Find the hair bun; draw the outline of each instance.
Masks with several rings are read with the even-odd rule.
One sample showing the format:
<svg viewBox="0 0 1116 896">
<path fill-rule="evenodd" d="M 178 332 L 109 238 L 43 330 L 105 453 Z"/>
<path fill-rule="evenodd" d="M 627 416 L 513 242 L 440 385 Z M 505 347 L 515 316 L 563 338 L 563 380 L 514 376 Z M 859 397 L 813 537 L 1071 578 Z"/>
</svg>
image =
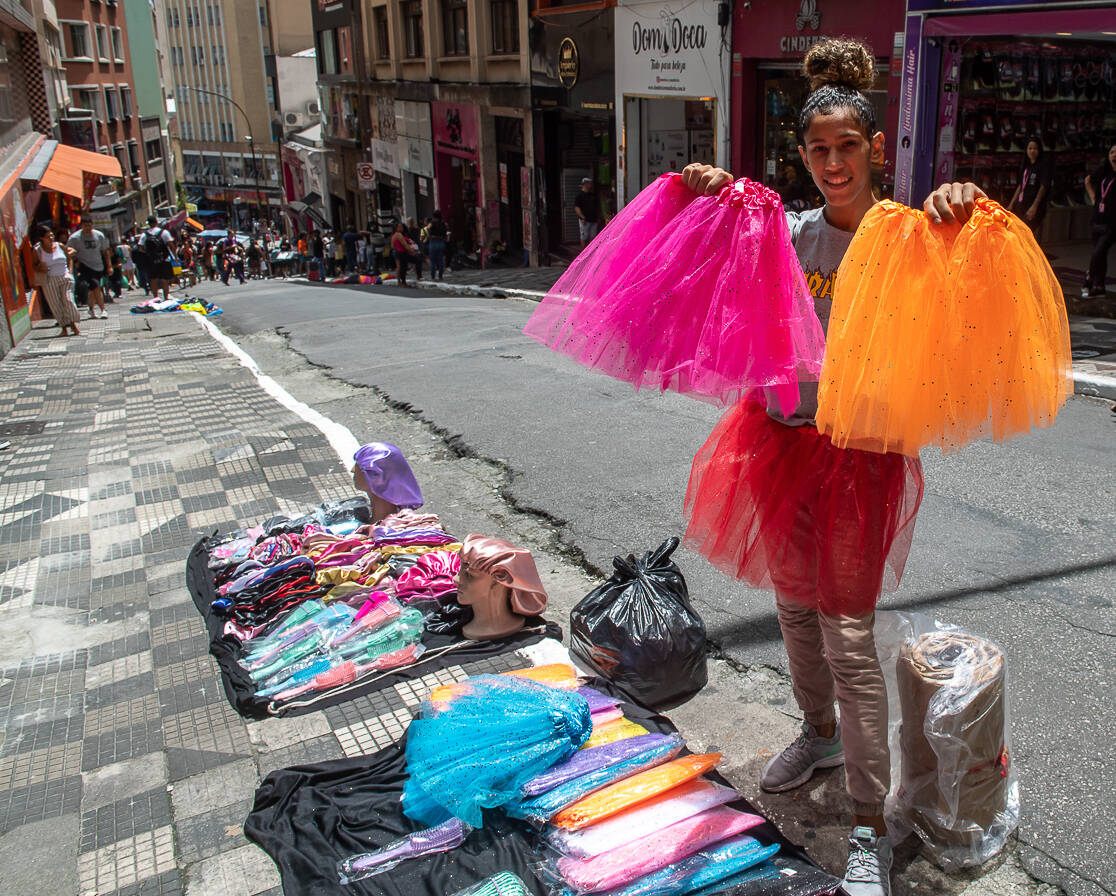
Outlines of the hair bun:
<svg viewBox="0 0 1116 896">
<path fill-rule="evenodd" d="M 804 72 L 810 82 L 811 91 L 826 85 L 845 85 L 861 92 L 869 90 L 874 86 L 876 79 L 875 60 L 868 48 L 858 41 L 840 38 L 830 38 L 813 45 L 804 58 Z"/>
</svg>

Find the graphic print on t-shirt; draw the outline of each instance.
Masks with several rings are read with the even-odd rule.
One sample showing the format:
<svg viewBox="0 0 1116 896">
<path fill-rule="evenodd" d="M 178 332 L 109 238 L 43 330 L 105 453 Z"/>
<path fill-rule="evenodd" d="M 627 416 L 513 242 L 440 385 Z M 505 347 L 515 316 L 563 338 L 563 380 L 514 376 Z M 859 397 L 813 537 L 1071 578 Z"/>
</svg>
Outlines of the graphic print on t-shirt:
<svg viewBox="0 0 1116 896">
<path fill-rule="evenodd" d="M 836 275 L 835 269 L 827 275 L 823 274 L 819 269 L 816 268 L 812 271 L 805 271 L 805 278 L 808 286 L 815 299 L 831 299 Z"/>
</svg>

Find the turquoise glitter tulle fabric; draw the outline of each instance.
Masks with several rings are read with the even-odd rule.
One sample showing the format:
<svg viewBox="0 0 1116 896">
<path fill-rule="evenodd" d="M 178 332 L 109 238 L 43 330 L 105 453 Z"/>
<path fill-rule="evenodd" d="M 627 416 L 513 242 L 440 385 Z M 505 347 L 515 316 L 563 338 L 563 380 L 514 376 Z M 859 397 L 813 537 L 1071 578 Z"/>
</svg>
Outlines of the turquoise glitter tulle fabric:
<svg viewBox="0 0 1116 896">
<path fill-rule="evenodd" d="M 452 815 L 474 827 L 483 826 L 483 809 L 499 808 L 519 798 L 519 790 L 530 778 L 567 759 L 590 737 L 592 726 L 588 704 L 584 697 L 513 676 L 479 676 L 467 681 L 449 702 L 425 702 L 409 730 L 406 751 L 408 778 L 404 786 L 403 805 L 405 815 L 427 825 L 436 824 Z"/>
</svg>

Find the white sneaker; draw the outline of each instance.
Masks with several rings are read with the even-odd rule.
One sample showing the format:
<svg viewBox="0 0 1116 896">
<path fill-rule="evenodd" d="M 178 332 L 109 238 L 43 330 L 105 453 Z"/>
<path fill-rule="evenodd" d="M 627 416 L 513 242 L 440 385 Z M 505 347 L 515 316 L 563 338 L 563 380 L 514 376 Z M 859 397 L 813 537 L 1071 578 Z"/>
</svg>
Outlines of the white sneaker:
<svg viewBox="0 0 1116 896">
<path fill-rule="evenodd" d="M 891 896 L 890 873 L 892 862 L 892 846 L 889 837 L 876 835 L 872 827 L 856 826 L 849 838 L 850 849 L 845 877 L 841 887 L 846 896 Z"/>
</svg>

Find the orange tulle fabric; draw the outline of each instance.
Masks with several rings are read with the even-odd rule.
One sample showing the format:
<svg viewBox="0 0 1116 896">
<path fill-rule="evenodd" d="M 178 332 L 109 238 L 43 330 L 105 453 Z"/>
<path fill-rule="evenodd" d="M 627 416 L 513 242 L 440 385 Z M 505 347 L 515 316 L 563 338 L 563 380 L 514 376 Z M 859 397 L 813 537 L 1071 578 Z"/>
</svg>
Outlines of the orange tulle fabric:
<svg viewBox="0 0 1116 896">
<path fill-rule="evenodd" d="M 704 773 L 715 767 L 722 757 L 718 752 L 688 756 L 676 759 L 621 780 L 581 799 L 561 812 L 552 819 L 552 823 L 567 830 L 577 830 L 602 820 L 659 795 Z"/>
<path fill-rule="evenodd" d="M 890 201 L 880 202 L 865 216 L 838 270 L 819 392 L 817 427 L 838 446 L 915 456 L 922 447 L 936 445 L 953 452 L 975 439 L 990 437 L 998 442 L 1050 424 L 1073 390 L 1068 320 L 1061 287 L 1027 225 L 992 200 L 980 199 L 965 226 L 933 225 L 924 213 Z"/>
</svg>

